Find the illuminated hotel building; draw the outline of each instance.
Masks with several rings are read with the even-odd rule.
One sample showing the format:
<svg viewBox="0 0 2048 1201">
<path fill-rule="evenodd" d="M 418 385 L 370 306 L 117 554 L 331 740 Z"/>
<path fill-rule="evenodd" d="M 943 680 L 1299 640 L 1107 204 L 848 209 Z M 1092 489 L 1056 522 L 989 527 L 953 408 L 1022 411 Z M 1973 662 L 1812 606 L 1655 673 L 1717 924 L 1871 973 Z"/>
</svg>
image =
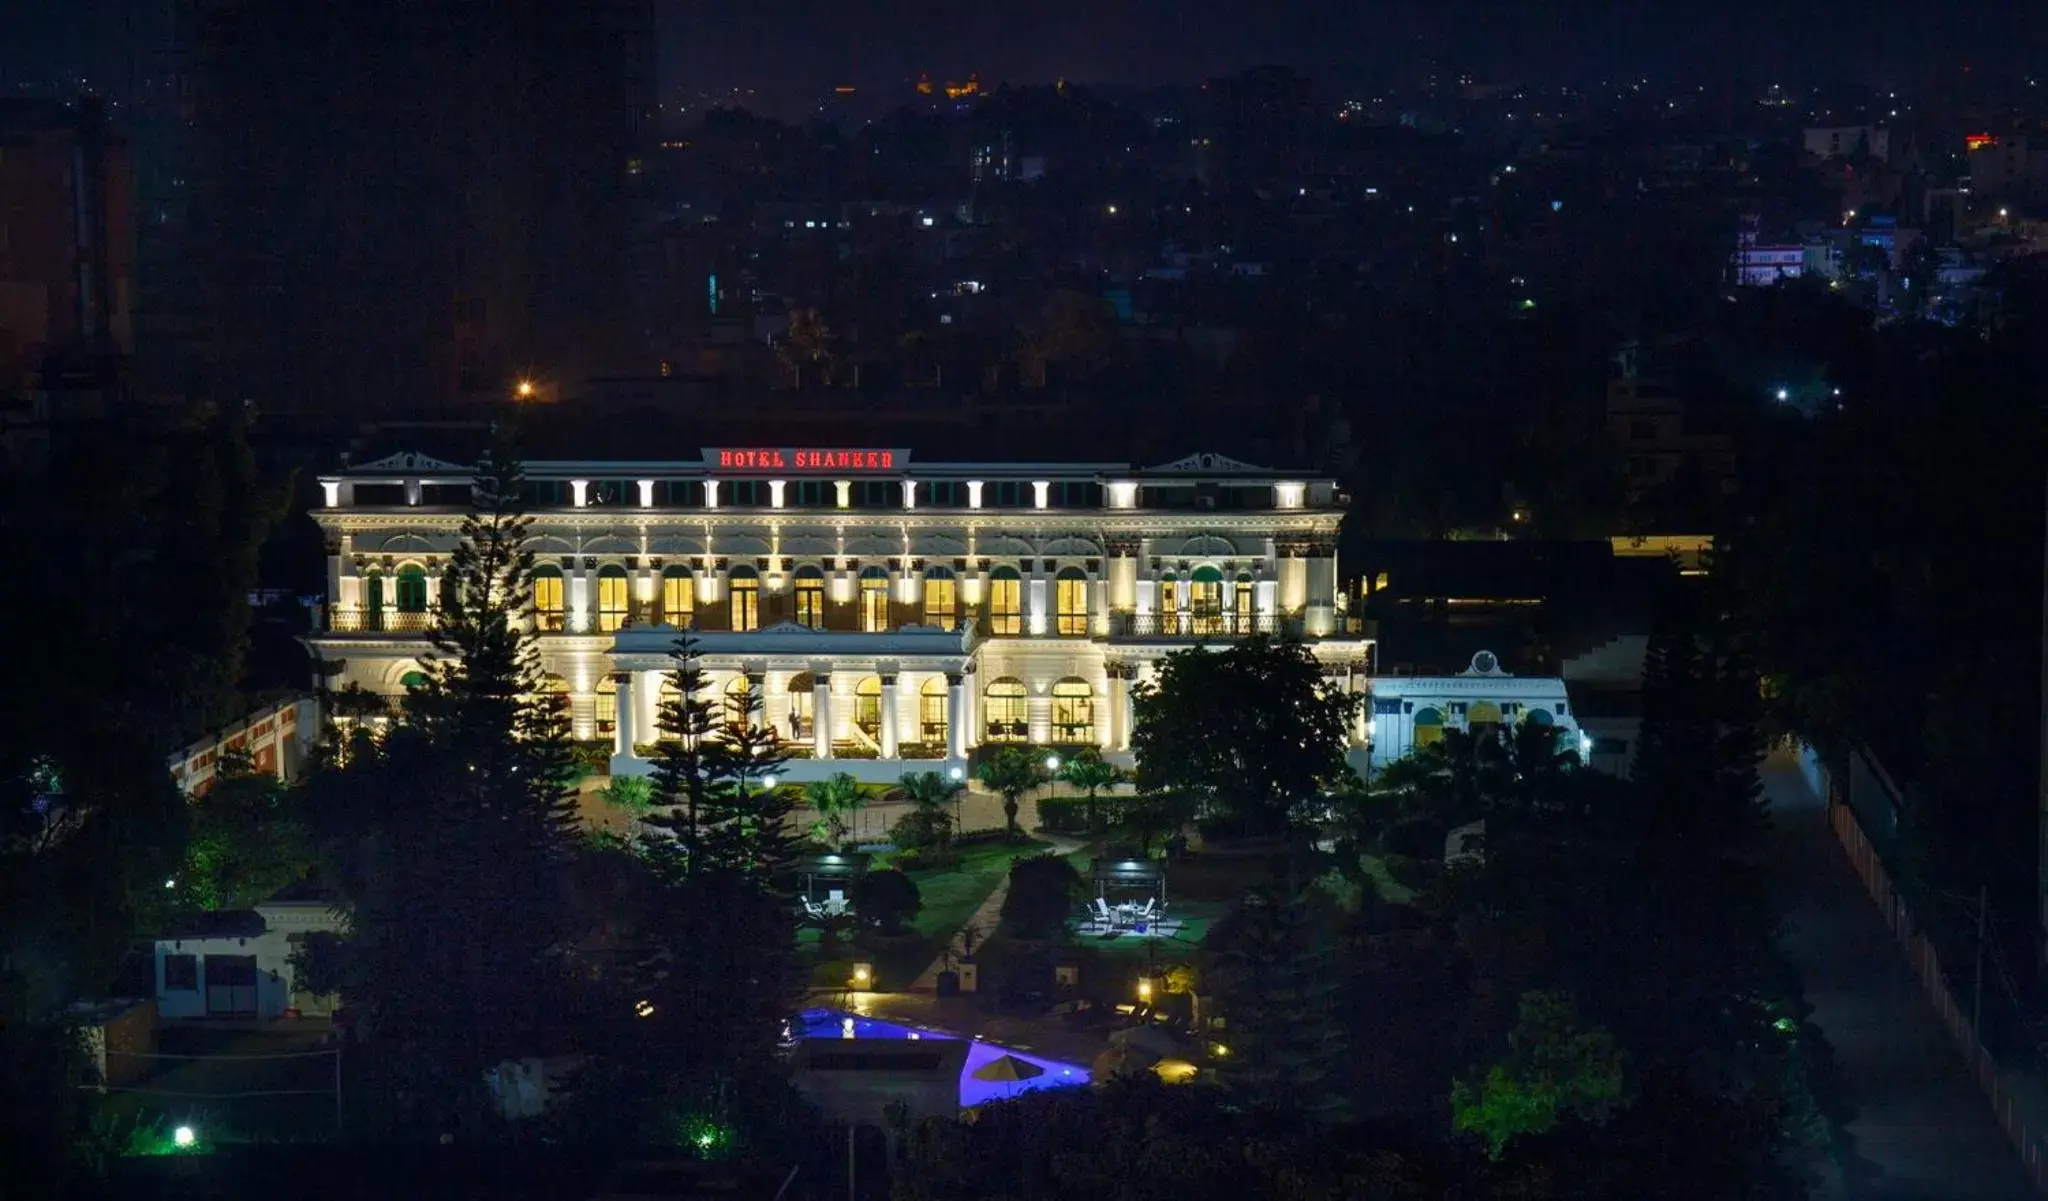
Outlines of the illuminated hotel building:
<svg viewBox="0 0 2048 1201">
<path fill-rule="evenodd" d="M 689 630 L 716 693 L 760 692 L 758 718 L 783 737 L 794 781 L 842 770 L 879 782 L 912 770 L 963 768 L 973 749 L 990 744 L 1096 745 L 1114 760 L 1127 755 L 1132 727 L 1131 690 L 1172 650 L 1264 632 L 1304 638 L 1340 688 L 1366 692 L 1373 643 L 1341 610 L 1336 547 L 1343 506 L 1332 480 L 1276 472 L 1207 453 L 1165 464 L 917 462 L 907 449 L 713 448 L 688 461 L 527 462 L 539 651 L 547 685 L 565 695 L 577 737 L 612 741 L 614 773 L 643 774 L 675 641 Z M 469 505 L 470 467 L 408 452 L 322 477 L 323 505 L 314 511 L 328 550 L 327 605 L 309 647 L 344 666 L 332 684 L 400 696 L 425 655 L 441 580 Z M 1361 766 L 1368 721 L 1362 712 L 1356 732 Z"/>
</svg>

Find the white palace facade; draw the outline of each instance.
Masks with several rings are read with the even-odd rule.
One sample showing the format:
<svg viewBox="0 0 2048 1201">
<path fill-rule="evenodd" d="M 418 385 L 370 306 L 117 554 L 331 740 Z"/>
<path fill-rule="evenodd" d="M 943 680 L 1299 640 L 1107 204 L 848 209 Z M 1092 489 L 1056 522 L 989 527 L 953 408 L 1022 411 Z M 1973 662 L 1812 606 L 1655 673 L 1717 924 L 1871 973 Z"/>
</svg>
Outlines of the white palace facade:
<svg viewBox="0 0 2048 1201">
<path fill-rule="evenodd" d="M 1169 651 L 1260 633 L 1296 635 L 1312 648 L 1335 687 L 1368 692 L 1373 641 L 1343 609 L 1336 552 L 1343 503 L 1333 480 L 1267 470 L 1208 453 L 1165 464 L 916 462 L 908 449 L 728 446 L 688 460 L 526 463 L 536 564 L 534 616 L 546 684 L 565 695 L 577 737 L 611 741 L 615 774 L 645 773 L 672 648 L 687 630 L 718 692 L 759 691 L 759 718 L 784 738 L 791 781 L 843 770 L 879 782 L 913 770 L 964 768 L 977 747 L 1003 743 L 1100 747 L 1111 760 L 1129 762 L 1132 687 Z M 469 504 L 470 467 L 407 452 L 322 477 L 323 504 L 312 513 L 327 539 L 327 600 L 308 645 L 319 657 L 345 664 L 335 680 L 396 698 L 420 669 L 444 573 Z M 1361 706 L 1355 757 L 1363 768 L 1371 706 Z"/>
</svg>

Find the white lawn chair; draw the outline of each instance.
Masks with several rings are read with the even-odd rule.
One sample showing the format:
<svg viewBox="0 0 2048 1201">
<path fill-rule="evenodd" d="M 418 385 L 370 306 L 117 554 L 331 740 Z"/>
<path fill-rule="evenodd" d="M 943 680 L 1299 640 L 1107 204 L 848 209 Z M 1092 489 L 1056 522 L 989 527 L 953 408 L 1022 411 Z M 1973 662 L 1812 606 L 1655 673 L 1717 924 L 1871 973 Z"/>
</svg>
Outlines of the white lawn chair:
<svg viewBox="0 0 2048 1201">
<path fill-rule="evenodd" d="M 1148 896 L 1142 908 L 1138 909 L 1135 915 L 1136 919 L 1148 921 L 1156 916 L 1156 899 Z"/>
<path fill-rule="evenodd" d="M 1115 922 L 1106 899 L 1098 897 L 1094 902 L 1093 914 L 1095 921 L 1106 929 L 1114 926 Z"/>
</svg>

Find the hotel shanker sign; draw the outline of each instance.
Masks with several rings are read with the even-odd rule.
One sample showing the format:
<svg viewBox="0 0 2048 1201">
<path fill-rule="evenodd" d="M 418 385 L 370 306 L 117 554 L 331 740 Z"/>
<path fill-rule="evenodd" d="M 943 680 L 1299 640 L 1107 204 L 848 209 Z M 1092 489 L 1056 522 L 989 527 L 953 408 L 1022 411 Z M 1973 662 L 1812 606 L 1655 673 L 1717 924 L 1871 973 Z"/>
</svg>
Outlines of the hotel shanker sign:
<svg viewBox="0 0 2048 1201">
<path fill-rule="evenodd" d="M 706 463 L 726 470 L 853 472 L 893 471 L 907 466 L 910 458 L 908 451 L 897 449 L 840 448 L 751 447 L 747 448 L 705 448 L 704 459 Z"/>
</svg>

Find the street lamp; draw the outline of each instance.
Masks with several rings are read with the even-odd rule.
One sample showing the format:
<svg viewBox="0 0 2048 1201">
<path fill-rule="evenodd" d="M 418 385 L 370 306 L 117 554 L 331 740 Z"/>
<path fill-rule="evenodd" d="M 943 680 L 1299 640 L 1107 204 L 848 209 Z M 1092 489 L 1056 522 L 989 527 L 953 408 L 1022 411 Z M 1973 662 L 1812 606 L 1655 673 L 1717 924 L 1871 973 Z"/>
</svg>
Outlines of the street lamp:
<svg viewBox="0 0 2048 1201">
<path fill-rule="evenodd" d="M 535 383 L 530 379 L 520 379 L 515 386 L 515 395 L 518 399 L 525 400 L 531 399 L 535 396 L 537 389 Z"/>
</svg>

